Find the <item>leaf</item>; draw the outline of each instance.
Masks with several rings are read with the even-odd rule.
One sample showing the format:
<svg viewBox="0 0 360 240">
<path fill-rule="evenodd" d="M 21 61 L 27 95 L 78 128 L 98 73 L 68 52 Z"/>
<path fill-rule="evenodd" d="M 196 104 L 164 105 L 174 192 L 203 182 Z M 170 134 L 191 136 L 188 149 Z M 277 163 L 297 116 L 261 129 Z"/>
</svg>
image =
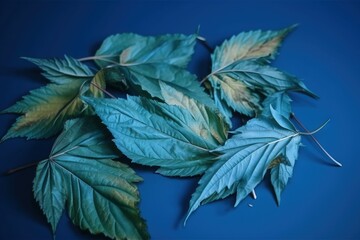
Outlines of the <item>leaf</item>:
<svg viewBox="0 0 360 240">
<path fill-rule="evenodd" d="M 216 144 L 223 145 L 227 138 L 229 127 L 226 123 L 224 117 L 219 113 L 217 109 L 212 109 L 187 96 L 180 91 L 178 91 L 170 86 L 160 82 L 161 92 L 166 104 L 171 105 L 178 106 L 189 111 L 195 122 L 201 125 L 199 128 L 197 125 L 196 129 L 192 129 L 196 132 L 198 128 L 202 129 L 200 135 L 206 139 L 212 139 Z M 189 127 L 193 126 L 195 124 L 191 124 Z"/>
<path fill-rule="evenodd" d="M 256 112 L 261 110 L 261 99 L 259 93 L 253 91 L 246 86 L 243 82 L 237 81 L 230 77 L 226 76 L 215 76 L 210 77 L 210 81 L 214 89 L 219 89 L 213 94 L 217 96 L 220 95 L 218 98 L 217 105 L 219 109 L 223 109 L 222 113 L 230 119 L 232 115 L 230 108 L 238 112 L 248 116 L 253 116 Z"/>
<path fill-rule="evenodd" d="M 66 120 L 91 113 L 85 108 L 80 98 L 81 94 L 96 97 L 103 97 L 103 92 L 93 85 L 93 84 L 103 89 L 105 88 L 105 80 L 101 71 L 93 77 L 83 77 L 82 75 L 78 78 L 64 74 L 63 76 L 54 74 L 49 77 L 60 84 L 51 83 L 38 89 L 32 91 L 21 100 L 12 106 L 1 112 L 4 113 L 14 113 L 23 114 L 16 121 L 1 140 L 3 141 L 10 138 L 19 137 L 26 137 L 30 139 L 46 138 L 54 135 L 61 131 Z M 50 63 L 52 62 L 54 68 L 60 66 L 59 62 L 62 63 L 61 69 L 66 69 L 71 68 L 76 60 L 66 57 L 64 61 L 56 60 L 43 60 L 42 65 L 42 69 L 46 65 L 50 70 Z M 86 66 L 83 71 L 88 71 Z M 48 69 L 46 75 L 50 74 Z M 39 65 L 40 60 L 36 60 Z M 77 66 L 82 66 L 79 62 Z M 69 63 L 67 67 L 64 66 Z"/>
<path fill-rule="evenodd" d="M 44 71 L 42 75 L 53 83 L 60 84 L 65 84 L 76 80 L 80 80 L 83 78 L 88 79 L 93 77 L 92 71 L 84 64 L 72 58 L 65 55 L 63 59 L 39 59 L 33 58 L 23 57 L 23 59 L 27 60 L 37 65 L 40 69 Z"/>
<path fill-rule="evenodd" d="M 291 107 L 291 103 L 292 101 L 286 92 L 282 91 L 283 92 L 277 92 L 269 96 L 264 100 L 262 104 L 263 108 L 261 115 L 267 117 L 271 117 L 271 111 L 270 106 L 271 106 L 278 112 L 285 117 L 289 119 L 292 112 Z"/>
<path fill-rule="evenodd" d="M 74 224 L 78 225 L 82 229 L 86 229 L 95 234 L 102 233 L 110 238 L 125 239 L 149 239 L 145 223 L 141 217 L 137 206 L 139 201 L 139 193 L 134 183 L 143 180 L 135 174 L 133 170 L 124 164 L 110 160 L 118 156 L 117 150 L 96 118 L 92 117 L 67 121 L 63 132 L 57 139 L 48 159 L 41 161 L 37 168 L 33 189 L 35 198 L 39 203 L 54 231 L 65 207 L 68 209 L 68 213 Z"/>
<path fill-rule="evenodd" d="M 253 116 L 261 112 L 261 104 L 263 96 L 267 97 L 277 91 L 300 91 L 314 97 L 315 95 L 308 90 L 303 83 L 294 77 L 281 72 L 274 68 L 267 65 L 269 61 L 275 57 L 278 48 L 285 37 L 294 27 L 294 26 L 278 31 L 256 31 L 244 32 L 227 40 L 221 45 L 217 47 L 212 55 L 212 73 L 207 76 L 213 88 L 216 105 L 229 120 L 232 115 L 228 108 L 229 107 L 238 112 L 249 116 Z"/>
<path fill-rule="evenodd" d="M 281 199 L 281 194 L 283 191 L 289 180 L 292 176 L 295 163 L 296 160 L 298 156 L 298 145 L 296 142 L 292 142 L 285 148 L 286 159 L 287 160 L 283 161 L 271 168 L 271 182 L 273 186 L 277 200 L 278 205 L 280 205 Z"/>
<path fill-rule="evenodd" d="M 216 48 L 212 57 L 212 70 L 215 71 L 231 64 L 236 61 L 241 60 L 256 59 L 265 57 L 269 59 L 274 59 L 281 44 L 283 40 L 297 25 L 294 25 L 287 28 L 277 31 L 263 31 L 261 30 L 244 32 L 232 37 L 228 40 L 225 40 L 222 45 Z"/>
<path fill-rule="evenodd" d="M 197 122 L 193 117 L 190 112 L 181 107 L 175 106 L 170 106 L 166 104 L 143 98 L 135 97 L 128 97 L 128 99 L 103 99 L 83 98 L 87 103 L 92 106 L 97 114 L 113 135 L 115 143 L 122 153 L 128 157 L 134 162 L 145 165 L 152 166 L 159 166 L 158 172 L 164 175 L 173 176 L 191 176 L 203 173 L 213 162 L 216 156 L 208 151 L 216 148 L 219 144 L 212 137 L 204 139 L 202 123 Z"/>
<path fill-rule="evenodd" d="M 128 86 L 138 94 L 141 95 L 148 93 L 153 97 L 162 99 L 160 83 L 165 82 L 188 96 L 193 98 L 201 102 L 206 105 L 213 107 L 214 105 L 212 100 L 200 85 L 195 75 L 188 72 L 185 68 L 190 60 L 193 53 L 197 35 L 191 35 L 187 36 L 178 34 L 158 36 L 159 37 L 146 37 L 134 34 L 118 34 L 107 38 L 97 52 L 95 58 L 98 65 L 103 68 L 112 69 L 121 73 L 123 77 L 119 78 L 121 82 L 125 77 Z"/>
<path fill-rule="evenodd" d="M 236 191 L 237 194 L 235 206 L 249 194 L 260 182 L 263 178 L 272 160 L 282 155 L 290 160 L 296 157 L 301 138 L 300 135 L 286 118 L 280 115 L 275 117 L 277 113 L 274 109 L 271 113 L 273 118 L 256 118 L 251 120 L 244 126 L 236 130 L 234 135 L 223 145 L 214 151 L 221 154 L 218 160 L 208 169 L 200 180 L 199 185 L 191 199 L 188 214 L 186 219 L 202 204 L 210 199 L 215 200 L 225 197 Z"/>
<path fill-rule="evenodd" d="M 103 68 L 109 65 L 109 63 L 116 63 L 127 66 L 139 65 L 145 63 L 165 63 L 181 67 L 186 67 L 192 56 L 196 42 L 196 35 L 169 34 L 156 37 L 147 37 L 131 33 L 125 33 L 123 34 L 118 34 L 110 36 L 104 40 L 101 46 L 97 51 L 96 54 L 99 58 L 96 62 L 99 66 Z"/>
<path fill-rule="evenodd" d="M 253 116 L 261 111 L 261 100 L 260 96 L 267 96 L 273 94 L 278 91 L 295 91 L 302 92 L 312 97 L 316 97 L 316 95 L 309 91 L 304 84 L 295 77 L 279 71 L 276 68 L 263 64 L 261 60 L 247 60 L 235 62 L 223 69 L 213 72 L 211 78 L 210 77 L 213 86 L 218 86 L 222 92 L 222 97 L 230 107 L 239 112 L 249 116 Z"/>
<path fill-rule="evenodd" d="M 269 167 L 271 170 L 271 180 L 277 200 L 278 205 L 280 205 L 281 199 L 281 194 L 285 188 L 289 180 L 292 176 L 293 171 L 298 154 L 298 144 L 293 142 L 288 145 L 284 151 L 284 156 L 280 156 L 272 161 Z M 265 107 L 262 113 L 263 116 L 274 113 L 274 115 L 278 114 L 276 118 L 284 118 L 289 119 L 291 114 L 291 100 L 289 96 L 284 92 L 279 92 L 267 98 L 264 102 Z"/>
</svg>

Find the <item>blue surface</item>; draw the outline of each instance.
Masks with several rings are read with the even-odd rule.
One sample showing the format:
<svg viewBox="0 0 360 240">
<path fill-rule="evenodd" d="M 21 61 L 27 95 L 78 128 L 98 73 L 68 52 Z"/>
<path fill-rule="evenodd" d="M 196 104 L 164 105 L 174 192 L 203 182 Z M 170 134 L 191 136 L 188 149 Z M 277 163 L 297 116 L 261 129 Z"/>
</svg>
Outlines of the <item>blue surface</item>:
<svg viewBox="0 0 360 240">
<path fill-rule="evenodd" d="M 345 166 L 338 168 L 333 166 L 309 140 L 303 140 L 306 147 L 301 149 L 293 177 L 283 194 L 281 207 L 277 205 L 268 179 L 257 188 L 258 200 L 247 198 L 237 208 L 233 208 L 234 197 L 200 207 L 190 218 L 186 227 L 181 226 L 191 193 L 195 190 L 198 178 L 182 179 L 163 177 L 152 173 L 152 169 L 136 168 L 145 181 L 139 185 L 142 201 L 140 205 L 143 217 L 147 219 L 149 231 L 153 239 L 237 239 L 241 238 L 260 239 L 360 239 L 360 203 L 359 116 L 360 6 L 360 2 L 300 2 L 265 1 L 259 2 L 224 1 L 184 2 L 175 1 L 121 2 L 27 2 L 13 3 L 1 1 L 0 6 L 0 77 L 1 85 L 0 110 L 9 106 L 30 90 L 40 86 L 46 82 L 31 64 L 19 59 L 20 56 L 39 57 L 62 57 L 65 53 L 77 58 L 92 55 L 103 39 L 111 34 L 125 32 L 153 35 L 168 33 L 193 33 L 200 23 L 202 34 L 213 47 L 227 38 L 244 30 L 263 29 L 276 29 L 299 23 L 298 29 L 286 40 L 274 65 L 301 78 L 309 88 L 321 97 L 318 102 L 299 95 L 294 95 L 294 111 L 307 127 L 313 130 L 330 117 L 331 123 L 315 136 Z M 32 195 L 32 183 L 36 168 L 31 168 L 10 176 L 0 176 L 0 239 L 52 239 L 50 227 Z M 0 144 L 0 172 L 20 165 L 46 158 L 50 150 L 53 140 L 29 141 L 22 139 L 13 139 Z M 57 239 L 94 239 L 92 235 L 82 232 L 72 225 L 65 213 L 58 227 Z M 202 46 L 198 46 L 189 70 L 202 77 L 209 72 L 209 55 Z M 15 115 L 0 115 L 0 135 L 4 134 L 16 117 Z"/>
</svg>

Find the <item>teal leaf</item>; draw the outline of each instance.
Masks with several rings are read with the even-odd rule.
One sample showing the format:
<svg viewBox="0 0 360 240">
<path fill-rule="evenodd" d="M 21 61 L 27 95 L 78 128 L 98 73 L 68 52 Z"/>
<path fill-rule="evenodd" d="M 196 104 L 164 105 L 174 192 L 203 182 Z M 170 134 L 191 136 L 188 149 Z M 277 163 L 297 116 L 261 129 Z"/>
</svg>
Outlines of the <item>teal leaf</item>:
<svg viewBox="0 0 360 240">
<path fill-rule="evenodd" d="M 221 45 L 217 47 L 212 55 L 212 73 L 207 76 L 212 86 L 216 105 L 229 120 L 232 114 L 229 108 L 243 114 L 250 116 L 258 115 L 262 109 L 262 104 L 263 97 L 266 97 L 278 91 L 299 91 L 315 97 L 313 93 L 309 91 L 303 83 L 294 77 L 281 72 L 267 64 L 275 57 L 283 39 L 293 30 L 294 26 L 277 31 L 256 31 L 244 32 L 225 41 Z"/>
<path fill-rule="evenodd" d="M 261 111 L 261 96 L 256 92 L 247 87 L 245 83 L 236 80 L 226 75 L 215 75 L 210 77 L 210 81 L 212 85 L 214 90 L 214 94 L 217 99 L 217 106 L 228 119 L 230 119 L 232 115 L 231 110 L 234 110 L 245 115 L 250 116 L 254 116 L 256 112 Z"/>
<path fill-rule="evenodd" d="M 126 67 L 126 71 L 125 77 L 130 81 L 129 85 L 135 85 L 138 87 L 132 87 L 139 95 L 143 95 L 142 91 L 148 93 L 153 97 L 163 99 L 162 97 L 160 84 L 163 83 L 170 85 L 178 90 L 182 92 L 189 97 L 193 98 L 202 103 L 210 107 L 214 107 L 213 101 L 208 94 L 204 92 L 204 88 L 200 86 L 200 84 L 196 76 L 192 74 L 186 70 L 180 67 L 164 63 L 145 63 L 140 65 Z"/>
<path fill-rule="evenodd" d="M 68 209 L 68 213 L 72 221 L 82 229 L 87 230 L 94 234 L 102 233 L 110 238 L 123 239 L 149 239 L 145 222 L 141 217 L 137 206 L 139 201 L 139 194 L 135 183 L 143 180 L 135 174 L 133 170 L 124 164 L 110 160 L 118 157 L 118 153 L 102 125 L 94 116 L 89 118 L 76 119 L 66 122 L 64 131 L 57 139 L 48 159 L 41 161 L 37 168 L 33 189 L 35 198 L 39 203 L 54 231 L 65 207 Z"/>
<path fill-rule="evenodd" d="M 148 94 L 153 97 L 162 99 L 160 86 L 160 82 L 165 82 L 188 96 L 193 98 L 209 106 L 214 106 L 213 101 L 200 85 L 195 75 L 191 74 L 185 69 L 193 53 L 197 35 L 189 35 L 189 36 L 178 34 L 158 36 L 159 37 L 147 37 L 134 34 L 118 34 L 107 38 L 97 52 L 94 58 L 100 67 L 108 69 L 114 69 L 122 75 L 118 80 L 122 82 L 126 78 L 126 85 L 138 94 L 144 96 Z"/>
<path fill-rule="evenodd" d="M 215 144 L 223 145 L 227 138 L 228 134 L 229 127 L 225 121 L 224 117 L 216 110 L 218 109 L 211 108 L 202 104 L 196 100 L 188 97 L 182 91 L 178 91 L 174 88 L 169 85 L 163 84 L 165 83 L 160 83 L 161 91 L 164 100 L 166 104 L 171 105 L 178 106 L 182 108 L 187 110 L 193 118 L 194 122 L 193 124 L 184 123 L 193 126 L 197 127 L 193 129 L 196 133 L 197 129 L 202 129 L 199 134 L 204 138 L 209 140 L 213 140 Z"/>
<path fill-rule="evenodd" d="M 187 217 L 201 205 L 212 200 L 223 198 L 231 194 L 236 192 L 236 201 L 235 206 L 242 200 L 260 183 L 273 160 L 281 155 L 283 155 L 290 160 L 297 158 L 297 153 L 301 138 L 299 132 L 293 127 L 290 129 L 282 127 L 276 120 L 276 118 L 256 118 L 251 120 L 244 126 L 236 130 L 234 135 L 230 139 L 226 141 L 225 145 L 220 147 L 215 150 L 216 153 L 220 154 L 219 159 L 208 169 L 200 180 L 199 185 L 195 192 L 192 196 Z"/>
<path fill-rule="evenodd" d="M 43 161 L 38 164 L 36 174 L 33 185 L 33 189 L 35 198 L 46 216 L 48 221 L 51 225 L 54 234 L 56 231 L 57 225 L 62 215 L 65 208 L 66 196 L 63 180 L 62 174 L 56 170 L 55 166 L 48 161 Z"/>
<path fill-rule="evenodd" d="M 285 37 L 295 28 L 295 25 L 278 31 L 264 31 L 260 30 L 254 31 L 243 32 L 224 41 L 221 46 L 217 47 L 212 55 L 212 71 L 215 71 L 229 65 L 233 64 L 233 62 L 240 60 L 256 59 L 265 57 L 269 59 L 274 59 L 277 53 L 277 51 Z"/>
<path fill-rule="evenodd" d="M 297 150 L 292 149 L 297 147 L 294 142 L 291 142 L 284 151 L 284 154 L 278 157 L 273 160 L 269 167 L 271 170 L 271 180 L 277 200 L 278 205 L 280 205 L 281 198 L 281 194 L 286 186 L 289 179 L 292 175 L 295 164 L 295 160 L 297 159 Z M 291 101 L 292 101 L 286 92 L 278 92 L 271 95 L 266 98 L 263 103 L 263 110 L 261 115 L 267 117 L 271 117 L 274 109 L 282 116 L 278 116 L 278 119 L 282 117 L 288 119 L 289 119 L 292 112 L 291 107 Z M 289 122 L 287 120 L 282 122 Z M 283 125 L 286 126 L 286 123 Z"/>
<path fill-rule="evenodd" d="M 210 80 L 214 87 L 218 87 L 222 92 L 222 96 L 226 103 L 235 110 L 246 115 L 251 116 L 260 113 L 262 109 L 260 95 L 268 96 L 278 91 L 295 91 L 302 92 L 316 98 L 316 95 L 309 91 L 303 83 L 295 77 L 279 71 L 275 68 L 264 64 L 258 60 L 247 60 L 245 61 L 238 61 L 220 70 L 218 70 L 212 73 Z"/>
<path fill-rule="evenodd" d="M 16 103 L 12 106 L 2 111 L 2 113 L 14 113 L 21 114 L 2 139 L 2 141 L 10 138 L 19 137 L 26 137 L 30 139 L 46 138 L 54 135 L 61 131 L 66 120 L 84 115 L 89 115 L 91 112 L 86 109 L 80 98 L 81 94 L 94 97 L 103 97 L 103 92 L 98 88 L 105 89 L 105 81 L 102 72 L 98 72 L 94 77 L 86 78 L 80 78 L 76 80 L 72 78 L 67 79 L 67 75 L 63 75 L 62 82 L 58 84 L 52 83 L 38 89 L 33 90 L 21 100 Z"/>
<path fill-rule="evenodd" d="M 126 66 L 140 65 L 144 63 L 165 63 L 185 68 L 190 60 L 193 53 L 197 35 L 170 34 L 154 37 L 148 36 L 143 36 L 131 33 L 126 33 L 122 34 L 118 34 L 110 36 L 104 40 L 100 48 L 97 50 L 96 55 L 99 59 L 95 62 L 102 68 L 115 63 Z"/>
<path fill-rule="evenodd" d="M 277 92 L 271 95 L 270 95 L 263 101 L 262 106 L 263 111 L 262 109 L 261 115 L 267 117 L 271 117 L 271 113 L 270 106 L 271 106 L 279 113 L 289 119 L 292 112 L 291 105 L 292 100 L 291 99 L 287 93 L 283 91 L 279 92 Z"/>
<path fill-rule="evenodd" d="M 178 106 L 170 106 L 166 104 L 143 98 L 135 97 L 128 97 L 128 99 L 103 99 L 83 98 L 87 103 L 92 106 L 97 114 L 113 135 L 115 143 L 122 153 L 128 157 L 134 162 L 144 165 L 161 167 L 158 172 L 165 175 L 174 176 L 190 176 L 203 173 L 213 162 L 217 155 L 209 152 L 219 146 L 218 143 L 211 138 L 206 140 L 202 134 L 202 124 L 196 121 L 188 110 Z"/>
<path fill-rule="evenodd" d="M 84 64 L 71 57 L 65 55 L 63 59 L 39 59 L 33 58 L 23 57 L 23 59 L 27 60 L 37 65 L 40 69 L 44 71 L 42 75 L 53 83 L 60 84 L 64 84 L 69 83 L 73 81 L 87 79 L 91 79 L 94 75 L 90 69 Z"/>
<path fill-rule="evenodd" d="M 224 95 L 223 96 L 223 91 L 219 88 L 214 88 L 213 91 L 214 104 L 218 109 L 220 113 L 224 116 L 226 122 L 230 127 L 231 129 L 232 125 L 231 119 L 233 115 L 231 107 L 229 107 L 223 99 L 228 96 Z"/>
</svg>

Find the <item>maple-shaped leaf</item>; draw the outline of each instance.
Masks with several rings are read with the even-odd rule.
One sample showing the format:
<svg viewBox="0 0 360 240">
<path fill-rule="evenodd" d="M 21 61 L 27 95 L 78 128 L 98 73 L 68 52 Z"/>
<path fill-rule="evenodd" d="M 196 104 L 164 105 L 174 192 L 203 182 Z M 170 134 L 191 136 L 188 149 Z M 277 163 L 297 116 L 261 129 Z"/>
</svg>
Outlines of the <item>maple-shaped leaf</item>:
<svg viewBox="0 0 360 240">
<path fill-rule="evenodd" d="M 105 82 L 102 71 L 94 76 L 91 73 L 90 69 L 85 65 L 70 57 L 66 57 L 62 60 L 56 59 L 51 60 L 29 59 L 30 61 L 35 63 L 46 72 L 42 74 L 49 79 L 52 83 L 38 89 L 32 91 L 21 100 L 12 106 L 2 111 L 2 113 L 14 113 L 21 114 L 6 134 L 1 140 L 17 137 L 26 137 L 30 139 L 46 138 L 54 135 L 61 131 L 66 120 L 90 113 L 84 106 L 80 98 L 81 94 L 96 97 L 103 97 L 103 92 L 98 88 L 105 89 Z"/>
<path fill-rule="evenodd" d="M 82 230 L 88 230 L 94 234 L 102 233 L 110 238 L 123 239 L 149 239 L 144 220 L 140 216 L 138 206 L 139 194 L 135 183 L 143 180 L 130 168 L 124 164 L 111 160 L 118 157 L 118 152 L 99 120 L 94 117 L 67 120 L 63 131 L 54 144 L 49 158 L 40 162 L 37 168 L 33 189 L 35 198 L 39 203 L 55 233 L 57 224 L 65 208 L 67 208 L 69 216 L 74 224 L 78 225 Z"/>
<path fill-rule="evenodd" d="M 161 167 L 156 171 L 164 175 L 173 176 L 191 176 L 203 173 L 213 162 L 217 156 L 209 151 L 219 146 L 219 141 L 223 141 L 224 133 L 213 134 L 205 132 L 209 129 L 216 129 L 212 122 L 210 126 L 205 126 L 209 123 L 203 122 L 205 118 L 217 118 L 214 116 L 199 116 L 194 118 L 193 113 L 182 107 L 174 105 L 173 106 L 144 98 L 134 97 L 128 97 L 128 99 L 106 99 L 84 98 L 87 103 L 93 107 L 96 113 L 102 120 L 114 137 L 114 141 L 119 149 L 134 162 L 145 165 Z"/>
<path fill-rule="evenodd" d="M 151 36 L 147 37 L 130 33 L 112 35 L 105 39 L 94 58 L 99 66 L 106 69 L 114 69 L 122 76 L 118 78 L 121 82 L 126 79 L 127 84 L 133 90 L 142 95 L 149 93 L 152 97 L 161 98 L 160 82 L 164 82 L 181 91 L 188 96 L 193 98 L 207 105 L 212 106 L 213 102 L 209 96 L 200 85 L 195 75 L 191 74 L 185 69 L 194 51 L 197 35 L 191 35 L 171 34 L 154 37 Z"/>
<path fill-rule="evenodd" d="M 214 200 L 226 197 L 236 191 L 236 201 L 235 206 L 249 194 L 260 182 L 263 178 L 271 163 L 274 159 L 281 156 L 288 160 L 289 164 L 297 157 L 297 153 L 301 138 L 300 133 L 297 131 L 289 120 L 272 109 L 271 112 L 273 118 L 256 118 L 251 120 L 244 126 L 237 129 L 232 137 L 226 141 L 225 145 L 220 147 L 215 150 L 216 153 L 221 154 L 218 160 L 208 169 L 200 180 L 197 188 L 191 199 L 187 219 L 193 211 L 195 211 L 201 204 Z"/>
<path fill-rule="evenodd" d="M 232 113 L 226 109 L 226 105 L 236 111 L 249 116 L 253 116 L 261 112 L 261 106 L 262 98 L 279 91 L 296 91 L 303 92 L 311 96 L 316 96 L 309 91 L 303 83 L 293 76 L 284 73 L 268 65 L 268 61 L 274 58 L 281 43 L 284 38 L 294 27 L 290 27 L 279 31 L 253 31 L 240 33 L 216 48 L 212 56 L 212 73 L 207 76 L 214 90 L 214 95 L 216 103 L 219 109 L 223 110 L 223 114 L 230 118 Z"/>
</svg>

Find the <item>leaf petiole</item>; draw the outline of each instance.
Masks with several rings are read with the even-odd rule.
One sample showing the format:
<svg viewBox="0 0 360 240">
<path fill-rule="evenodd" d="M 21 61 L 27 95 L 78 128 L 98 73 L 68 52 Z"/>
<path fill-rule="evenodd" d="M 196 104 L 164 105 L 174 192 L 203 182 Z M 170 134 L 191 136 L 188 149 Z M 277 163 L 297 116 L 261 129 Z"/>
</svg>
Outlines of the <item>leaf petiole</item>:
<svg viewBox="0 0 360 240">
<path fill-rule="evenodd" d="M 257 197 L 255 190 L 254 188 L 251 193 L 254 200 L 255 199 L 256 201 Z"/>
<path fill-rule="evenodd" d="M 98 89 L 106 94 L 110 97 L 116 99 L 116 97 L 106 90 L 102 88 L 96 84 L 92 82 L 90 84 L 97 88 Z"/>
<path fill-rule="evenodd" d="M 198 36 L 197 39 L 208 51 L 210 53 L 212 53 L 214 50 L 214 48 L 210 46 L 206 39 L 207 38 L 201 37 L 203 36 Z"/>
<path fill-rule="evenodd" d="M 305 130 L 308 134 L 302 134 L 305 135 L 309 135 L 318 146 L 328 158 L 334 162 L 337 166 L 342 167 L 342 164 L 333 158 L 325 149 L 320 143 L 313 135 L 315 133 L 310 134 L 309 130 L 302 124 L 300 120 L 296 117 L 294 113 L 292 113 L 291 116 L 299 126 Z M 326 124 L 327 124 L 328 121 L 319 129 L 320 130 Z"/>
<path fill-rule="evenodd" d="M 5 172 L 3 175 L 8 176 L 6 175 L 10 175 L 17 172 L 27 169 L 31 167 L 33 167 L 40 163 L 42 161 L 44 160 L 41 160 L 41 161 L 37 161 L 29 163 L 13 169 L 11 169 Z"/>
<path fill-rule="evenodd" d="M 311 132 L 310 133 L 307 129 L 306 132 L 299 132 L 300 135 L 304 135 L 308 136 L 309 135 L 311 136 L 318 132 L 324 127 L 325 127 L 330 120 L 330 119 L 328 120 L 324 123 L 318 128 L 315 130 Z"/>
</svg>

